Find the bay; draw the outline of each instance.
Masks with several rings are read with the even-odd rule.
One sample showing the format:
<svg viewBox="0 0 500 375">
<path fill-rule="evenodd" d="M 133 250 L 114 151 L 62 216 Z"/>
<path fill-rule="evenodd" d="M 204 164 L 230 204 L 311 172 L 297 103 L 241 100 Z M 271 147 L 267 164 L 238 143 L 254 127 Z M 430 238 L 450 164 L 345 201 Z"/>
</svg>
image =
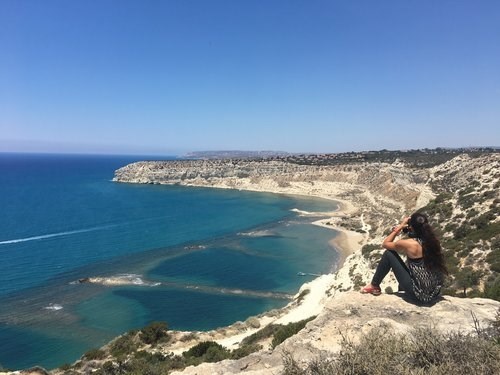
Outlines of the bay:
<svg viewBox="0 0 500 375">
<path fill-rule="evenodd" d="M 298 271 L 319 274 L 332 271 L 337 255 L 328 243 L 335 232 L 309 224 L 313 217 L 301 218 L 292 210 L 319 211 L 336 209 L 335 202 L 303 197 L 228 190 L 171 186 L 120 184 L 111 181 L 114 170 L 133 161 L 159 158 L 145 156 L 0 154 L 0 281 L 0 365 L 14 369 L 40 365 L 51 368 L 75 361 L 87 350 L 101 346 L 117 335 L 157 320 L 166 321 L 171 329 L 207 330 L 226 325 L 287 304 L 286 296 L 296 293 L 301 284 L 312 278 L 296 276 Z M 76 282 L 81 279 L 94 277 L 138 280 L 136 284 L 109 286 Z"/>
</svg>

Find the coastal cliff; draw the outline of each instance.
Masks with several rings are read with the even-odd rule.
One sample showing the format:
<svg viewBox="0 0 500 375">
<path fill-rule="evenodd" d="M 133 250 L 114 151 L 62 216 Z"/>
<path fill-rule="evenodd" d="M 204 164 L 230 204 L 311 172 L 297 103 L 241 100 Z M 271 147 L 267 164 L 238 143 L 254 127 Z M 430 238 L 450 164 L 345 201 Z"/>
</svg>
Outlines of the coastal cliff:
<svg viewBox="0 0 500 375">
<path fill-rule="evenodd" d="M 333 359 L 338 356 L 347 339 L 357 343 L 362 336 L 378 330 L 395 334 L 411 335 L 415 330 L 429 328 L 442 334 L 457 332 L 463 335 L 472 334 L 499 322 L 500 302 L 486 298 L 459 298 L 455 296 L 488 296 L 498 299 L 494 288 L 499 284 L 500 232 L 499 225 L 500 153 L 485 153 L 479 156 L 462 154 L 434 164 L 424 166 L 398 159 L 387 162 L 350 161 L 326 165 L 302 164 L 281 159 L 245 160 L 154 161 L 133 163 L 117 170 L 113 181 L 124 183 L 168 184 L 262 191 L 284 194 L 301 194 L 340 201 L 340 210 L 315 223 L 341 232 L 335 245 L 344 253 L 340 270 L 332 274 L 324 275 L 304 285 L 285 308 L 268 312 L 230 326 L 207 332 L 185 332 L 169 331 L 169 341 L 155 345 L 141 343 L 133 353 L 147 352 L 169 361 L 203 342 L 214 342 L 231 351 L 243 350 L 245 341 L 272 326 L 281 326 L 309 319 L 304 328 L 277 346 L 271 345 L 269 336 L 264 336 L 256 342 L 260 346 L 241 358 L 236 358 L 179 369 L 175 374 L 276 374 L 285 372 L 285 357 L 295 359 L 299 367 L 304 368 L 321 358 Z M 385 292 L 382 296 L 361 295 L 357 290 L 370 279 L 381 252 L 380 244 L 388 229 L 402 216 L 420 208 L 430 214 L 442 240 L 452 274 L 447 287 L 447 295 L 433 306 L 415 306 L 391 291 L 398 289 L 394 278 L 384 282 Z M 54 370 L 53 374 L 97 373 L 110 374 L 123 370 L 122 365 L 138 355 L 130 353 L 117 359 L 111 353 L 119 338 L 102 349 L 103 357 L 95 359 L 84 357 L 73 368 Z M 500 369 L 500 348 L 493 355 Z"/>
</svg>

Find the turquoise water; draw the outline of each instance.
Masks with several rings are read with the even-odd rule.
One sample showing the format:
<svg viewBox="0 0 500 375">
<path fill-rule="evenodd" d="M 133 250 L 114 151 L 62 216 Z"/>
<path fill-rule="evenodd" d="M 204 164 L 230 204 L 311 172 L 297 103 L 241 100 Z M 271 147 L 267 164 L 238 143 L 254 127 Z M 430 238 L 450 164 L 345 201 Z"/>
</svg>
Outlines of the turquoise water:
<svg viewBox="0 0 500 375">
<path fill-rule="evenodd" d="M 24 368 L 38 364 L 50 368 L 75 361 L 87 350 L 100 346 L 119 334 L 157 320 L 166 321 L 173 330 L 206 330 L 226 325 L 286 304 L 288 296 L 297 292 L 298 288 L 312 277 L 298 277 L 296 272 L 329 273 L 338 255 L 328 244 L 334 232 L 309 224 L 314 219 L 298 217 L 292 210 L 319 211 L 337 208 L 334 202 L 290 196 L 238 191 L 170 186 L 121 184 L 111 182 L 114 170 L 133 161 L 151 159 L 146 157 L 0 154 L 0 258 L 0 364 L 7 368 Z M 145 282 L 141 285 L 107 286 L 74 282 L 85 277 L 113 277 L 131 274 Z"/>
</svg>

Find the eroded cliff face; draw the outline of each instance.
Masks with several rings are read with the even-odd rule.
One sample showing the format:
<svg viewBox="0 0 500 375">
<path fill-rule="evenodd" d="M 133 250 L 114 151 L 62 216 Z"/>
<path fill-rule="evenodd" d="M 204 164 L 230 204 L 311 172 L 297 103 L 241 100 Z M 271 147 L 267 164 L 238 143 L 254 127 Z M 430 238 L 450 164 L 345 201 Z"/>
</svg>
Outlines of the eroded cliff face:
<svg viewBox="0 0 500 375">
<path fill-rule="evenodd" d="M 373 192 L 382 194 L 399 201 L 406 201 L 416 196 L 413 187 L 425 184 L 429 176 L 429 170 L 410 168 L 398 162 L 392 164 L 378 163 L 349 164 L 333 166 L 324 166 L 302 165 L 274 160 L 262 160 L 258 161 L 246 160 L 210 160 L 208 161 L 157 161 L 132 163 L 116 171 L 114 181 L 134 183 L 171 184 L 189 185 L 237 187 L 241 185 L 250 184 L 256 185 L 268 179 L 274 181 L 277 187 L 286 187 L 293 182 L 304 182 L 313 183 L 317 181 L 330 182 L 336 182 L 369 187 Z"/>
</svg>

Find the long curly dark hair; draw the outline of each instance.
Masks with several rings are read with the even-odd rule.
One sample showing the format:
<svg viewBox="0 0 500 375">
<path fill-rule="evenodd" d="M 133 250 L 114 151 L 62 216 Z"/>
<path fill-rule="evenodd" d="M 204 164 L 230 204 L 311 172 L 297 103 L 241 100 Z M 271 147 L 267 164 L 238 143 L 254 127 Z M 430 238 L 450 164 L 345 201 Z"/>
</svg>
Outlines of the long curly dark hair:
<svg viewBox="0 0 500 375">
<path fill-rule="evenodd" d="M 431 269 L 438 270 L 447 275 L 448 271 L 445 263 L 441 245 L 432 228 L 429 223 L 428 218 L 425 214 L 418 212 L 411 215 L 409 223 L 413 232 L 414 232 L 416 237 L 422 241 L 423 253 L 424 262 L 427 268 Z"/>
</svg>

